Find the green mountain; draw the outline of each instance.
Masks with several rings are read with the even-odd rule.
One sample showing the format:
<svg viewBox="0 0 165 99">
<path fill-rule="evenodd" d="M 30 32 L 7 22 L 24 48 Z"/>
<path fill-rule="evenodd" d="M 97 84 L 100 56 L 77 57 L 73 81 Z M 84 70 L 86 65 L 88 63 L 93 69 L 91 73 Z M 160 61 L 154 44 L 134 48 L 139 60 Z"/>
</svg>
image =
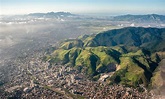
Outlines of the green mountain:
<svg viewBox="0 0 165 99">
<path fill-rule="evenodd" d="M 164 50 L 165 46 L 164 41 L 165 43 L 165 29 L 151 28 L 133 27 L 127 27 L 129 28 L 125 28 L 112 30 L 97 34 L 97 35 L 86 42 L 87 44 L 84 46 L 115 46 L 119 45 L 139 47 L 145 48 L 152 51 Z"/>
<path fill-rule="evenodd" d="M 150 82 L 153 75 L 154 70 L 156 69 L 160 60 L 158 56 L 155 52 L 158 51 L 162 51 L 165 49 L 164 40 L 165 33 L 165 29 L 151 28 L 143 28 L 139 27 L 137 28 L 130 27 L 126 28 L 118 29 L 108 31 L 94 35 L 89 36 L 89 35 L 80 36 L 79 38 L 75 39 L 66 40 L 62 42 L 59 48 L 55 50 L 52 54 L 45 57 L 44 56 L 44 60 L 49 60 L 50 64 L 59 63 L 67 65 L 72 66 L 78 69 L 79 71 L 84 73 L 94 80 L 98 80 L 101 75 L 100 74 L 113 72 L 107 79 L 106 81 L 110 83 L 119 83 L 131 86 L 136 86 L 140 84 L 143 84 L 147 86 Z"/>
</svg>

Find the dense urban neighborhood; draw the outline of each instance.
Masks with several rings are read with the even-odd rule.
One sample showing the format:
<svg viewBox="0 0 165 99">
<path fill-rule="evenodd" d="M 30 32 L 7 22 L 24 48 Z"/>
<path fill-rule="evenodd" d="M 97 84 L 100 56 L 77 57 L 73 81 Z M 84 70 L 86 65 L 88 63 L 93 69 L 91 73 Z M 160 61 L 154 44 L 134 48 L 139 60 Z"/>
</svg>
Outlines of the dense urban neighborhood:
<svg viewBox="0 0 165 99">
<path fill-rule="evenodd" d="M 43 62 L 41 57 L 44 53 L 35 53 L 34 55 L 25 57 L 20 57 L 9 63 L 10 64 L 10 68 L 14 68 L 7 71 L 9 74 L 7 78 L 8 78 L 8 82 L 1 87 L 1 91 L 0 96 L 1 99 L 8 98 L 24 98 L 28 99 L 29 98 L 33 99 L 37 98 L 50 99 L 55 97 L 59 99 L 70 99 L 85 98 L 89 99 L 90 98 L 95 99 L 106 98 L 104 99 L 122 98 L 126 99 L 131 98 L 151 98 L 153 93 L 149 93 L 144 87 L 132 88 L 127 87 L 120 85 L 107 85 L 107 83 L 103 80 L 98 82 L 89 80 L 83 73 L 81 73 L 73 68 L 68 66 L 63 66 L 59 64 L 51 65 L 47 62 Z M 2 71 L 0 77 L 4 75 Z M 141 92 L 138 91 L 141 90 Z M 5 77 L 4 80 L 5 82 Z"/>
</svg>

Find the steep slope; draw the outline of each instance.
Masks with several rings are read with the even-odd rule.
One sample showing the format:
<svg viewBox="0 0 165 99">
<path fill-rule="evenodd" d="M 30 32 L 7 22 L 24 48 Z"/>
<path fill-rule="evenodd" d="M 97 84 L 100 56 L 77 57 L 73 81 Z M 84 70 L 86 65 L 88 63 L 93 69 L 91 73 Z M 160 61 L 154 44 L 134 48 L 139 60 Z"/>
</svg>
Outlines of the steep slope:
<svg viewBox="0 0 165 99">
<path fill-rule="evenodd" d="M 112 30 L 97 34 L 96 35 L 88 36 L 87 35 L 79 37 L 78 39 L 74 39 L 66 40 L 65 41 L 61 43 L 60 47 L 54 51 L 51 55 L 46 56 L 45 60 L 48 60 L 51 64 L 58 63 L 64 64 L 66 65 L 73 66 L 90 77 L 95 79 L 96 78 L 100 75 L 104 73 L 114 72 L 114 74 L 109 76 L 109 77 L 106 82 L 113 83 L 119 83 L 131 86 L 136 86 L 140 84 L 143 84 L 147 86 L 150 82 L 153 75 L 154 70 L 156 69 L 160 60 L 158 55 L 154 53 L 157 51 L 164 50 L 165 46 L 165 45 L 159 45 L 164 42 L 165 33 L 165 29 L 151 28 L 142 28 L 138 27 L 140 28 L 125 28 L 116 30 Z M 157 46 L 161 46 L 161 48 L 159 47 Z M 153 53 L 149 52 L 152 51 Z"/>
<path fill-rule="evenodd" d="M 159 95 L 163 95 L 164 97 L 165 89 L 165 82 L 164 84 L 165 80 L 165 59 L 163 59 L 159 64 L 159 66 L 155 71 L 153 74 L 153 76 L 151 80 L 152 80 L 152 83 L 151 83 L 153 87 L 153 91 L 155 91 L 155 93 Z"/>
<path fill-rule="evenodd" d="M 118 45 L 131 46 L 146 48 L 149 50 L 153 51 L 157 51 L 161 50 L 161 51 L 165 49 L 165 43 L 164 45 L 165 37 L 165 29 L 152 28 L 132 27 L 127 27 L 129 28 L 124 28 L 120 29 L 112 30 L 97 34 L 95 37 L 90 40 L 87 41 L 87 45 L 84 46 L 114 46 Z"/>
</svg>

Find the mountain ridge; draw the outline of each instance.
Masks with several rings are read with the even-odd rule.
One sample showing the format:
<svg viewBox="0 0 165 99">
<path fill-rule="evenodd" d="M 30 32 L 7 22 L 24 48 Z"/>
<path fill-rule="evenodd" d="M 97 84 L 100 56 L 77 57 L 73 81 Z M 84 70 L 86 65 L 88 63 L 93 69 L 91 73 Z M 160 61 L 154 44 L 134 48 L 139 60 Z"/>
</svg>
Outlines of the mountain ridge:
<svg viewBox="0 0 165 99">
<path fill-rule="evenodd" d="M 85 73 L 89 77 L 93 79 L 98 80 L 101 75 L 105 73 L 114 72 L 112 75 L 109 75 L 108 79 L 105 81 L 111 84 L 116 83 L 118 83 L 130 86 L 138 86 L 139 84 L 143 84 L 147 87 L 149 85 L 155 69 L 157 68 L 159 61 L 160 60 L 158 56 L 155 52 L 160 51 L 164 51 L 157 48 L 156 46 L 154 50 L 153 50 L 148 47 L 150 44 L 137 44 L 133 44 L 131 43 L 136 41 L 139 42 L 139 40 L 135 39 L 137 35 L 137 37 L 142 37 L 144 38 L 139 38 L 140 40 L 148 37 L 148 35 L 152 38 L 145 42 L 144 43 L 152 42 L 150 43 L 156 42 L 154 41 L 159 42 L 160 37 L 162 38 L 162 42 L 164 41 L 165 33 L 165 29 L 152 28 L 132 27 L 128 27 L 126 28 L 118 29 L 107 31 L 91 36 L 82 36 L 76 39 L 66 40 L 61 43 L 60 47 L 55 50 L 52 54 L 44 57 L 45 62 L 46 61 L 50 60 L 48 61 L 52 64 L 61 62 L 61 64 L 70 65 L 68 66 L 73 66 L 79 70 L 81 72 Z M 164 49 L 165 47 L 164 45 L 160 46 Z M 120 40 L 125 37 L 128 39 L 126 39 Z M 129 35 L 127 34 L 131 34 L 131 36 Z M 148 34 L 147 36 L 145 35 Z"/>
<path fill-rule="evenodd" d="M 161 49 L 159 49 L 159 45 L 165 41 L 164 36 L 165 38 L 165 32 L 164 34 L 165 28 L 150 28 L 134 27 L 125 27 L 127 28 L 117 29 L 111 30 L 97 34 L 96 35 L 94 38 L 88 41 L 88 45 L 85 46 L 112 46 L 121 45 L 132 46 L 146 48 L 153 51 L 154 50 L 158 51 L 161 50 L 163 51 L 165 47 L 165 46 L 161 45 L 164 47 Z M 150 49 L 154 47 L 156 48 L 152 49 Z M 150 45 L 151 44 L 153 45 Z"/>
<path fill-rule="evenodd" d="M 43 17 L 59 17 L 57 16 L 63 17 L 76 16 L 76 15 L 69 12 L 49 12 L 45 13 L 31 13 L 26 16 L 30 16 Z"/>
<path fill-rule="evenodd" d="M 125 15 L 120 15 L 113 18 L 113 20 L 118 21 L 123 21 L 136 22 L 140 23 L 141 22 L 160 22 L 164 23 L 165 21 L 165 15 L 153 14 L 139 15 L 134 15 L 129 14 Z"/>
</svg>

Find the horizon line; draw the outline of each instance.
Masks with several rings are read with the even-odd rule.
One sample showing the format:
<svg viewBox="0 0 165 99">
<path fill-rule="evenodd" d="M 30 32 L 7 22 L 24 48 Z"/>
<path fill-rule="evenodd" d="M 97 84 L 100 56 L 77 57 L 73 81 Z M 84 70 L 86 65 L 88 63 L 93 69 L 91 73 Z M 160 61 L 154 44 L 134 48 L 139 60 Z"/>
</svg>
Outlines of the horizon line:
<svg viewBox="0 0 165 99">
<path fill-rule="evenodd" d="M 115 13 L 105 12 L 101 12 L 95 13 L 97 12 L 86 13 L 72 12 L 74 13 L 67 11 L 51 11 L 43 12 L 39 12 L 35 11 L 37 12 L 23 13 L 9 14 L 1 14 L 0 12 L 0 16 L 10 16 L 21 15 L 25 15 L 37 13 L 44 13 L 42 14 L 46 13 L 44 14 L 48 13 L 52 13 L 50 12 L 56 13 L 61 12 L 74 14 L 81 15 L 96 15 L 94 16 L 98 15 L 101 16 L 99 15 L 104 16 L 113 16 L 128 15 L 153 15 L 151 14 L 160 15 L 165 15 L 165 12 L 164 14 L 162 13 L 135 13 L 137 12 L 131 13 Z M 103 14 L 105 15 L 102 15 Z"/>
</svg>

